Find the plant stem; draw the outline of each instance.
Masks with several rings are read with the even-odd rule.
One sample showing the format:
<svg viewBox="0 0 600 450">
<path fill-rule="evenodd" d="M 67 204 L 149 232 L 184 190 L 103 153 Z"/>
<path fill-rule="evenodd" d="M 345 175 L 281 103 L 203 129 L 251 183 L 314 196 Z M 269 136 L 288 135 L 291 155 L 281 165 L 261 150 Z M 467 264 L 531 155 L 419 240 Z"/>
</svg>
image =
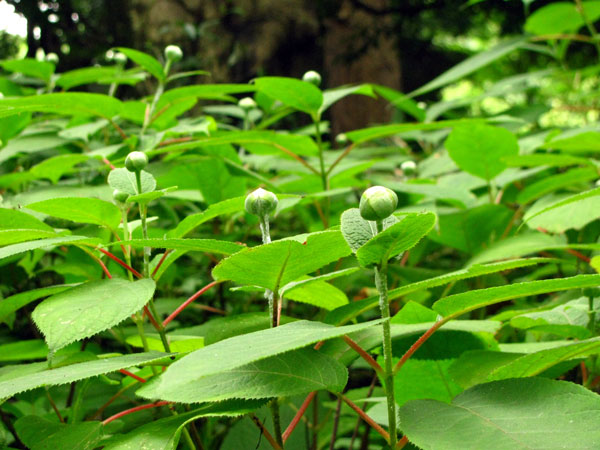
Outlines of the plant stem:
<svg viewBox="0 0 600 450">
<path fill-rule="evenodd" d="M 595 318 L 596 314 L 594 310 L 594 297 L 590 296 L 589 298 L 588 296 L 588 306 L 589 304 L 588 313 L 588 319 L 589 317 L 588 326 L 589 330 L 591 331 L 593 336 L 595 336 Z"/>
<path fill-rule="evenodd" d="M 379 302 L 381 313 L 381 317 L 386 320 L 382 323 L 383 331 L 384 378 L 384 380 L 387 402 L 389 429 L 389 443 L 392 448 L 396 445 L 397 440 L 396 417 L 396 406 L 394 394 L 394 376 L 392 355 L 390 320 L 389 322 L 390 314 L 388 295 L 387 274 L 387 261 L 383 261 L 375 267 L 375 280 L 376 286 L 379 292 Z M 377 233 L 383 232 L 383 221 L 376 221 Z"/>
<path fill-rule="evenodd" d="M 314 120 L 316 138 L 319 154 L 320 172 L 323 190 L 328 190 L 327 173 L 325 169 L 323 147 L 320 129 L 320 118 L 316 117 Z"/>
<path fill-rule="evenodd" d="M 586 14 L 581 0 L 575 0 L 576 8 L 581 16 L 581 17 L 584 22 L 594 41 L 599 59 L 600 57 L 600 43 L 598 34 L 592 22 L 588 18 Z"/>
</svg>

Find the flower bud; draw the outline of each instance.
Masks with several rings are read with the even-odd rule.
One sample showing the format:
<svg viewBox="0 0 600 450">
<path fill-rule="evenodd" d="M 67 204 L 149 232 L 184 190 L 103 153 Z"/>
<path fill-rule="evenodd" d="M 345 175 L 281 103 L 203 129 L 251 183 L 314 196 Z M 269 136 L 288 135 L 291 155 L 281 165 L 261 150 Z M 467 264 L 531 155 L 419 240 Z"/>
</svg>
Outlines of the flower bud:
<svg viewBox="0 0 600 450">
<path fill-rule="evenodd" d="M 302 80 L 306 82 L 308 82 L 318 87 L 321 83 L 321 76 L 318 72 L 311 70 L 312 71 L 308 71 L 303 75 Z"/>
<path fill-rule="evenodd" d="M 344 146 L 348 145 L 349 141 L 349 140 L 346 134 L 344 133 L 340 133 L 335 137 L 335 141 L 338 146 Z"/>
<path fill-rule="evenodd" d="M 395 211 L 398 202 L 398 198 L 395 192 L 383 186 L 373 186 L 365 191 L 361 196 L 359 208 L 363 219 L 371 221 L 380 221 L 386 219 Z"/>
<path fill-rule="evenodd" d="M 276 210 L 278 204 L 278 200 L 275 194 L 262 188 L 258 188 L 247 196 L 245 202 L 245 208 L 248 213 L 261 217 L 263 216 L 267 216 Z"/>
<path fill-rule="evenodd" d="M 176 62 L 182 59 L 183 55 L 181 48 L 175 45 L 169 45 L 165 48 L 164 53 L 165 57 L 168 61 L 175 62 Z"/>
<path fill-rule="evenodd" d="M 146 154 L 139 151 L 135 151 L 128 154 L 125 161 L 125 167 L 131 172 L 139 172 L 147 166 L 148 162 L 148 158 Z"/>
<path fill-rule="evenodd" d="M 411 160 L 407 160 L 402 163 L 400 167 L 404 175 L 410 176 L 416 174 L 417 170 L 417 166 L 415 162 Z"/>
<path fill-rule="evenodd" d="M 117 52 L 113 55 L 112 59 L 116 64 L 122 67 L 127 63 L 127 56 L 124 54 L 120 52 Z"/>
<path fill-rule="evenodd" d="M 45 61 L 55 64 L 55 65 L 58 64 L 59 60 L 59 58 L 57 54 L 52 52 L 50 53 L 48 53 L 45 57 Z"/>
<path fill-rule="evenodd" d="M 118 203 L 125 203 L 129 195 L 128 193 L 115 189 L 113 192 L 113 199 Z"/>
<path fill-rule="evenodd" d="M 245 97 L 238 101 L 238 106 L 242 109 L 247 112 L 257 107 L 257 105 L 255 101 L 250 97 Z"/>
</svg>

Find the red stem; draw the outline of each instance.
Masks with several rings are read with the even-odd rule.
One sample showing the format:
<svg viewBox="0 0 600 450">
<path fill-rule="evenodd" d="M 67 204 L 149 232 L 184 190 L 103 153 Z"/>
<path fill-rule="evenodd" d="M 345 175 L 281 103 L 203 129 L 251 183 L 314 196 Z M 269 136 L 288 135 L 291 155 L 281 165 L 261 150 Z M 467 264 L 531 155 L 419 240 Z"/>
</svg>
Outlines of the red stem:
<svg viewBox="0 0 600 450">
<path fill-rule="evenodd" d="M 155 329 L 158 331 L 160 330 L 160 326 L 157 321 L 151 313 L 148 308 L 146 304 L 144 307 L 144 311 L 147 316 L 148 316 L 149 320 Z"/>
<path fill-rule="evenodd" d="M 344 341 L 364 359 L 379 375 L 383 375 L 384 372 L 382 367 L 359 345 L 348 336 L 343 336 Z"/>
<path fill-rule="evenodd" d="M 290 435 L 294 430 L 300 421 L 308 407 L 316 395 L 316 391 L 309 394 L 306 398 L 302 404 L 300 408 L 289 425 L 284 432 L 282 436 L 284 443 L 285 443 Z"/>
<path fill-rule="evenodd" d="M 102 157 L 102 161 L 112 169 L 113 169 L 117 168 L 105 157 Z"/>
<path fill-rule="evenodd" d="M 120 369 L 120 373 L 121 373 L 134 379 L 142 383 L 145 383 L 147 380 L 132 373 L 124 369 Z"/>
<path fill-rule="evenodd" d="M 163 254 L 157 265 L 153 271 L 151 275 L 152 278 L 155 278 L 154 277 L 166 258 L 169 253 L 170 253 L 170 249 L 167 249 Z"/>
<path fill-rule="evenodd" d="M 120 265 L 131 272 L 134 275 L 138 278 L 143 278 L 142 274 L 141 274 L 122 260 L 111 253 L 110 252 L 98 247 L 97 249 L 101 252 Z"/>
<path fill-rule="evenodd" d="M 172 402 L 164 401 L 159 401 L 157 402 L 143 405 L 132 408 L 129 409 L 116 414 L 102 421 L 102 425 L 106 425 L 111 422 L 124 416 L 141 410 L 153 408 L 162 406 L 170 404 Z"/>
<path fill-rule="evenodd" d="M 401 368 L 404 364 L 429 338 L 434 332 L 447 322 L 447 318 L 438 321 L 428 330 L 408 349 L 394 368 L 393 373 L 396 374 Z"/>
<path fill-rule="evenodd" d="M 250 414 L 251 419 L 261 431 L 267 440 L 275 450 L 282 450 L 282 447 L 277 443 L 273 437 L 254 414 Z"/>
<path fill-rule="evenodd" d="M 376 431 L 389 443 L 389 435 L 380 425 L 375 422 L 360 408 L 349 399 L 345 396 L 341 395 L 342 400 L 351 408 L 367 423 Z"/>
<path fill-rule="evenodd" d="M 397 443 L 395 448 L 398 450 L 403 449 L 408 442 L 409 442 L 407 437 L 405 434 Z"/>
<path fill-rule="evenodd" d="M 222 279 L 217 281 L 214 281 L 205 286 L 190 297 L 183 303 L 172 313 L 163 321 L 163 327 L 165 326 L 176 317 L 190 304 L 207 291 L 214 286 L 221 283 Z"/>
</svg>

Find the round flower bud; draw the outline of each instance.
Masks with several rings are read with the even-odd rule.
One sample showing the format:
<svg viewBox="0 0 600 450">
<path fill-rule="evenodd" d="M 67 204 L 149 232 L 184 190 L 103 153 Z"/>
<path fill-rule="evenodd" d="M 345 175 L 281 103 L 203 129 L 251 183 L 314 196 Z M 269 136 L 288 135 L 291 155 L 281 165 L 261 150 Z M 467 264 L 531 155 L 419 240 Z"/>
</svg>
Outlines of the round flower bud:
<svg viewBox="0 0 600 450">
<path fill-rule="evenodd" d="M 59 62 L 59 58 L 57 54 L 52 52 L 50 53 L 48 53 L 45 57 L 45 61 L 55 64 L 56 64 Z"/>
<path fill-rule="evenodd" d="M 308 71 L 303 75 L 302 80 L 306 82 L 308 82 L 318 87 L 321 83 L 321 76 L 318 72 L 311 70 L 312 71 Z"/>
<path fill-rule="evenodd" d="M 168 61 L 175 62 L 176 62 L 182 59 L 183 55 L 181 48 L 175 45 L 168 45 L 165 49 L 164 51 L 165 57 Z"/>
<path fill-rule="evenodd" d="M 238 106 L 245 111 L 249 111 L 257 107 L 257 105 L 255 101 L 250 97 L 245 97 L 241 99 L 240 99 L 238 103 Z"/>
<path fill-rule="evenodd" d="M 335 141 L 338 146 L 344 146 L 348 145 L 349 141 L 349 140 L 346 134 L 344 133 L 340 133 L 335 137 Z"/>
<path fill-rule="evenodd" d="M 258 188 L 247 196 L 245 202 L 245 208 L 248 213 L 259 216 L 267 216 L 276 210 L 278 204 L 278 200 L 275 194 L 262 188 Z"/>
<path fill-rule="evenodd" d="M 113 192 L 113 198 L 116 202 L 121 203 L 125 203 L 127 199 L 129 196 L 130 195 L 125 192 L 121 191 L 117 189 L 116 188 Z"/>
<path fill-rule="evenodd" d="M 145 168 L 148 163 L 148 158 L 146 154 L 139 151 L 135 151 L 128 154 L 125 161 L 125 167 L 131 172 L 139 172 Z"/>
<path fill-rule="evenodd" d="M 373 186 L 365 191 L 361 197 L 359 207 L 362 218 L 371 221 L 380 221 L 386 219 L 395 211 L 398 202 L 398 198 L 395 192 L 383 186 Z"/>
<path fill-rule="evenodd" d="M 112 59 L 117 65 L 121 66 L 125 66 L 125 65 L 127 62 L 127 56 L 124 54 L 120 52 L 116 52 L 112 58 Z"/>
<path fill-rule="evenodd" d="M 415 162 L 411 160 L 407 160 L 402 163 L 400 167 L 403 173 L 408 176 L 414 175 L 417 171 L 417 167 Z"/>
</svg>

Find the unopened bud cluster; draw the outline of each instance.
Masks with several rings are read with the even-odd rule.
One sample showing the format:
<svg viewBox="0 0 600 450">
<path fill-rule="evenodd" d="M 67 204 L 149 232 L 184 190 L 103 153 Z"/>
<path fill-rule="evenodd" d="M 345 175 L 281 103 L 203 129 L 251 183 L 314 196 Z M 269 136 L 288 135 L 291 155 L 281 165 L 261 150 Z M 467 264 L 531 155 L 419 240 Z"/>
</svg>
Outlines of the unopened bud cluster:
<svg viewBox="0 0 600 450">
<path fill-rule="evenodd" d="M 371 221 L 381 221 L 392 215 L 396 208 L 398 203 L 398 198 L 395 192 L 383 186 L 373 186 L 365 191 L 361 197 L 359 207 L 360 213 L 363 219 Z"/>
<path fill-rule="evenodd" d="M 245 208 L 248 213 L 262 217 L 268 216 L 276 210 L 278 204 L 278 200 L 275 194 L 262 188 L 258 188 L 247 196 L 245 202 Z"/>
</svg>

